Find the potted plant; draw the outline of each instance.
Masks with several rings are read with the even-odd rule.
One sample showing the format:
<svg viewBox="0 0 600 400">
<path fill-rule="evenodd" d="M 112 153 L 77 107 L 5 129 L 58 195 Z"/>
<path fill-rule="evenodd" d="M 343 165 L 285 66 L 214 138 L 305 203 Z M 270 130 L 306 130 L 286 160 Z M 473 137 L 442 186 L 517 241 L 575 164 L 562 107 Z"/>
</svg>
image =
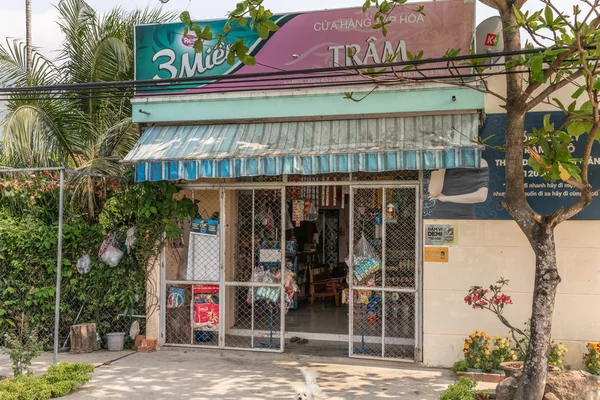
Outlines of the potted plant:
<svg viewBox="0 0 600 400">
<path fill-rule="evenodd" d="M 490 355 L 488 341 L 484 332 L 474 331 L 465 341 L 463 348 L 463 352 L 467 366 L 467 372 L 483 372 L 484 368 L 488 365 L 489 355 Z"/>
<path fill-rule="evenodd" d="M 600 383 L 600 342 L 596 343 L 587 343 L 587 352 L 583 356 L 584 369 L 589 373 L 595 376 Z"/>
</svg>

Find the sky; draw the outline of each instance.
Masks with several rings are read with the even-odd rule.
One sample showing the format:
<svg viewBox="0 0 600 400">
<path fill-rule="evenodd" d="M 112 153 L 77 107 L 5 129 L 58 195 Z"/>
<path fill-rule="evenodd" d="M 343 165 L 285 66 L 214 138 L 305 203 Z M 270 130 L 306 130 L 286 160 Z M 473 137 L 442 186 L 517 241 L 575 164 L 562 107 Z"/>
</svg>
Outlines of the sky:
<svg viewBox="0 0 600 400">
<path fill-rule="evenodd" d="M 57 15 L 54 6 L 59 0 L 32 0 L 33 42 L 34 46 L 40 48 L 46 56 L 53 58 L 62 40 L 62 36 L 56 23 Z M 179 11 L 188 10 L 194 19 L 215 19 L 222 18 L 235 7 L 236 0 L 171 0 L 163 6 L 165 10 L 174 10 Z M 25 0 L 0 0 L 0 40 L 4 46 L 6 38 L 25 38 Z M 265 0 L 264 5 L 269 8 L 275 13 L 281 13 L 297 11 L 317 10 L 356 6 L 362 6 L 363 0 Z M 94 10 L 107 11 L 117 6 L 130 10 L 147 6 L 161 5 L 160 0 L 87 0 Z M 497 11 L 478 2 L 477 7 L 477 24 L 490 16 L 497 15 Z M 555 4 L 566 11 L 571 8 L 574 0 L 554 0 Z M 525 5 L 525 9 L 538 9 L 541 2 L 537 0 L 530 0 Z"/>
</svg>

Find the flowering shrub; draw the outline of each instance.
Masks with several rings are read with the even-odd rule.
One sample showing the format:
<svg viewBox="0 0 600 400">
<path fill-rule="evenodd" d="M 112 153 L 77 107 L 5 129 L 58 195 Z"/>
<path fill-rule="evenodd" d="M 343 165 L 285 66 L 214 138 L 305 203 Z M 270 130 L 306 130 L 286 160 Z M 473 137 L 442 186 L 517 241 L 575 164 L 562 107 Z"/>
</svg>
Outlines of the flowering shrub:
<svg viewBox="0 0 600 400">
<path fill-rule="evenodd" d="M 503 338 L 496 336 L 493 341 L 493 345 L 491 361 L 491 368 L 497 370 L 501 369 L 500 364 L 506 361 L 510 361 L 517 360 L 517 356 L 512 348 L 511 341 L 509 338 Z"/>
<path fill-rule="evenodd" d="M 477 330 L 467 338 L 463 347 L 463 352 L 468 368 L 488 370 L 490 369 L 490 360 L 491 354 L 488 342 L 491 338 L 484 332 L 479 332 Z"/>
<path fill-rule="evenodd" d="M 567 348 L 562 344 L 564 343 L 555 344 L 553 339 L 551 342 L 552 346 L 551 352 L 549 358 L 549 365 L 557 367 L 560 369 L 564 369 L 564 358 L 568 352 Z"/>
<path fill-rule="evenodd" d="M 28 324 L 24 323 L 22 316 L 17 334 L 11 333 L 4 335 L 7 346 L 1 350 L 8 355 L 12 362 L 13 373 L 15 377 L 21 376 L 25 372 L 31 374 L 29 367 L 31 366 L 31 361 L 40 355 L 43 347 L 38 338 L 36 331 L 30 329 Z"/>
<path fill-rule="evenodd" d="M 513 304 L 512 298 L 503 293 L 503 288 L 509 284 L 509 280 L 501 278 L 494 284 L 490 285 L 487 290 L 480 286 L 472 286 L 469 290 L 468 295 L 464 297 L 464 301 L 474 309 L 485 309 L 494 313 L 498 318 L 502 324 L 509 328 L 513 339 L 515 343 L 515 349 L 518 354 L 517 359 L 524 358 L 527 348 L 527 344 L 529 340 L 529 334 L 527 330 L 527 322 L 525 331 L 517 328 L 510 323 L 503 315 L 504 306 Z M 516 335 L 521 336 L 518 339 Z"/>
<path fill-rule="evenodd" d="M 588 353 L 583 354 L 583 359 L 584 367 L 586 371 L 593 375 L 600 375 L 600 342 L 598 343 L 588 343 L 587 346 Z"/>
<path fill-rule="evenodd" d="M 480 286 L 472 286 L 469 291 L 468 295 L 464 299 L 464 301 L 475 309 L 487 308 L 492 310 L 497 309 L 503 309 L 505 305 L 513 304 L 512 298 L 502 293 L 502 288 L 510 282 L 502 278 L 496 282 L 496 285 L 490 285 L 488 289 L 484 289 Z"/>
</svg>

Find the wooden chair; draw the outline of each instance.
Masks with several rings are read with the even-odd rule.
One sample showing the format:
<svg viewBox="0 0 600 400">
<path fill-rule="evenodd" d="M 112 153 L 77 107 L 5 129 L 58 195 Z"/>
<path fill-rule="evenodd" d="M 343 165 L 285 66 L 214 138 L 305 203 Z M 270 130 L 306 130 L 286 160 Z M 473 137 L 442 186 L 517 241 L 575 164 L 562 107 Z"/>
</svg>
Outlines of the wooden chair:
<svg viewBox="0 0 600 400">
<path fill-rule="evenodd" d="M 316 266 L 309 265 L 308 267 L 310 282 L 310 305 L 312 306 L 317 297 L 333 297 L 335 301 L 336 306 L 339 306 L 338 285 L 337 281 L 331 278 L 329 271 L 329 267 L 326 265 Z"/>
</svg>

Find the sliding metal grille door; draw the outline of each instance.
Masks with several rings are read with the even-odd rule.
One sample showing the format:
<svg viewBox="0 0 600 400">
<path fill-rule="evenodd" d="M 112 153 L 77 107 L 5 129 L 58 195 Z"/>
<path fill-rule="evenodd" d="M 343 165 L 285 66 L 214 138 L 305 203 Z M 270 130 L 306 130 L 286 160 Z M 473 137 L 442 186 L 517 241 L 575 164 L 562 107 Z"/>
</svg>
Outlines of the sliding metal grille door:
<svg viewBox="0 0 600 400">
<path fill-rule="evenodd" d="M 350 317 L 349 354 L 353 357 L 380 358 L 414 361 L 417 357 L 419 330 L 419 295 L 420 279 L 418 273 L 420 260 L 419 219 L 419 185 L 378 186 L 374 185 L 354 186 L 351 191 L 351 252 L 353 256 L 350 271 Z"/>
<path fill-rule="evenodd" d="M 281 188 L 271 189 L 227 190 L 225 204 L 227 225 L 225 270 L 224 319 L 224 347 L 262 351 L 283 351 L 285 319 L 282 312 L 283 292 L 282 266 L 285 262 L 281 249 L 285 249 L 285 232 L 282 225 L 283 200 L 284 193 Z"/>
</svg>

